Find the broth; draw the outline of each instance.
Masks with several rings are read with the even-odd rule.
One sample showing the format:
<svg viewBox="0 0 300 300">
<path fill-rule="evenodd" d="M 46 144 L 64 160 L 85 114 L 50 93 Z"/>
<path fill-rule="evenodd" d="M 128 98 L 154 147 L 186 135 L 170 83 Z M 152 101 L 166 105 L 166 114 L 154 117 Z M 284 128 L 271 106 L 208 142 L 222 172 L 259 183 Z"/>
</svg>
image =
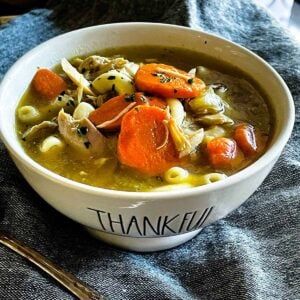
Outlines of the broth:
<svg viewBox="0 0 300 300">
<path fill-rule="evenodd" d="M 177 167 L 182 168 L 188 172 L 188 180 L 184 180 L 178 184 L 166 180 L 165 172 L 153 175 L 147 174 L 120 162 L 117 149 L 119 131 L 108 131 L 100 129 L 106 140 L 106 150 L 99 156 L 88 155 L 84 157 L 64 140 L 57 127 L 42 129 L 32 138 L 24 137 L 24 133 L 35 125 L 46 120 L 50 121 L 58 116 L 58 111 L 63 107 L 66 113 L 73 113 L 76 103 L 69 100 L 64 106 L 50 104 L 43 99 L 31 85 L 21 99 L 17 110 L 16 129 L 22 145 L 29 156 L 44 167 L 64 177 L 89 185 L 111 189 L 127 191 L 146 191 L 177 188 L 191 186 L 196 186 L 215 181 L 212 177 L 206 182 L 199 178 L 206 174 L 218 173 L 229 176 L 244 168 L 256 160 L 265 150 L 270 134 L 272 121 L 266 98 L 256 83 L 244 73 L 232 66 L 195 52 L 177 48 L 170 48 L 147 46 L 137 47 L 127 47 L 112 49 L 107 49 L 96 54 L 107 57 L 118 55 L 136 63 L 157 63 L 171 65 L 179 69 L 187 71 L 198 66 L 205 66 L 197 69 L 198 75 L 212 91 L 220 97 L 224 110 L 220 113 L 230 119 L 233 123 L 224 124 L 206 123 L 213 121 L 203 119 L 204 113 L 197 117 L 203 123 L 197 123 L 197 130 L 203 128 L 204 138 L 208 142 L 203 142 Z M 260 150 L 250 155 L 243 154 L 237 165 L 227 168 L 212 166 L 211 161 L 206 153 L 206 143 L 211 142 L 210 129 L 213 137 L 222 129 L 221 137 L 232 139 L 235 131 L 236 125 L 246 123 L 252 125 L 259 137 Z M 46 152 L 41 152 L 41 144 L 49 134 L 64 141 L 64 146 L 55 148 Z M 18 111 L 25 106 L 30 106 L 36 108 L 40 116 L 35 120 L 27 122 L 21 120 Z M 63 77 L 73 98 L 77 87 L 64 73 L 59 65 L 53 69 Z M 74 64 L 85 57 L 71 59 Z M 188 105 L 185 100 L 179 99 L 185 108 Z M 88 101 L 84 93 L 83 102 Z M 59 97 L 65 97 L 64 91 Z"/>
</svg>

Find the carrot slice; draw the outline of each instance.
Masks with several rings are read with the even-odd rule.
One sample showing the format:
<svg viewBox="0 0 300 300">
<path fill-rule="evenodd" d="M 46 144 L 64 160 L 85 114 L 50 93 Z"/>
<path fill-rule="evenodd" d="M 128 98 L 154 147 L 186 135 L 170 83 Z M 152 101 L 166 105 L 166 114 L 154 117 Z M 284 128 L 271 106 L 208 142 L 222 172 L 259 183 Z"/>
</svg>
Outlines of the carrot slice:
<svg viewBox="0 0 300 300">
<path fill-rule="evenodd" d="M 199 95 L 201 91 L 205 88 L 205 84 L 200 78 L 194 77 L 190 74 L 184 71 L 169 65 L 152 63 L 142 65 L 138 70 L 135 77 L 135 83 L 138 90 L 147 92 L 166 98 L 191 98 Z"/>
<path fill-rule="evenodd" d="M 144 106 L 137 106 L 125 115 L 122 120 L 121 129 L 118 141 L 118 153 L 119 161 L 123 164 L 138 170 L 148 175 L 153 176 L 159 175 L 172 166 L 178 165 L 179 161 L 178 154 L 174 144 L 163 122 L 168 119 L 167 113 L 159 107 L 142 105 Z"/>
<path fill-rule="evenodd" d="M 36 92 L 41 96 L 46 99 L 51 100 L 55 98 L 56 97 L 67 88 L 65 81 L 59 75 L 48 69 L 39 69 L 36 73 L 32 81 L 32 85 Z"/>
<path fill-rule="evenodd" d="M 237 143 L 237 144 L 246 155 L 252 155 L 256 153 L 257 153 L 257 148 L 256 138 L 254 130 L 254 127 L 249 124 L 247 124 L 243 123 L 236 126 L 234 132 L 234 138 Z"/>
<path fill-rule="evenodd" d="M 222 169 L 235 168 L 239 165 L 242 159 L 242 154 L 237 146 L 236 142 L 232 139 L 221 137 L 219 137 L 212 140 L 207 144 L 207 148 L 210 162 L 213 167 Z"/>
<path fill-rule="evenodd" d="M 110 99 L 103 104 L 89 115 L 89 119 L 99 128 L 102 128 L 108 130 L 115 130 L 119 129 L 121 125 L 122 119 L 125 113 L 132 108 L 137 105 L 154 105 L 162 108 L 166 108 L 166 103 L 162 100 L 156 97 L 147 97 L 142 93 L 136 93 L 132 95 L 121 95 Z"/>
</svg>

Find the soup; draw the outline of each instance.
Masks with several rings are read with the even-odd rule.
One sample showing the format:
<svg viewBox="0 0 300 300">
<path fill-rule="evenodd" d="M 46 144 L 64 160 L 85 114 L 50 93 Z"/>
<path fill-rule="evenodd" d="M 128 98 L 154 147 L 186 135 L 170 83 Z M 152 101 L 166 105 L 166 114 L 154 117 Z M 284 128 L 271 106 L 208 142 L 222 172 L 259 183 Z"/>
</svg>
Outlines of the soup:
<svg viewBox="0 0 300 300">
<path fill-rule="evenodd" d="M 264 153 L 270 134 L 271 116 L 265 99 L 255 83 L 239 70 L 197 53 L 181 49 L 144 46 L 113 49 L 108 49 L 100 53 L 84 57 L 76 57 L 69 60 L 63 58 L 60 66 L 56 66 L 53 70 L 38 69 L 30 85 L 21 100 L 16 111 L 16 127 L 20 142 L 29 156 L 47 169 L 67 178 L 89 185 L 111 189 L 129 191 L 156 191 L 194 187 L 221 180 L 241 170 L 256 160 Z"/>
</svg>

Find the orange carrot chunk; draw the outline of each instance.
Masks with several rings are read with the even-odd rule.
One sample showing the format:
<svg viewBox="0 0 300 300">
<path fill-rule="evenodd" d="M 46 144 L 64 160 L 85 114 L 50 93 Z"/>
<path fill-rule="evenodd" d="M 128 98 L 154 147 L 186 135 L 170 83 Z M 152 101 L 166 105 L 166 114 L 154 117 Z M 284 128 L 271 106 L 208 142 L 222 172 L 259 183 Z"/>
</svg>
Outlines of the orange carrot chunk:
<svg viewBox="0 0 300 300">
<path fill-rule="evenodd" d="M 133 109 L 124 116 L 122 122 L 118 142 L 118 157 L 120 162 L 125 165 L 151 176 L 155 176 L 162 173 L 172 166 L 178 165 L 179 161 L 178 154 L 172 139 L 168 132 L 166 127 L 163 123 L 163 121 L 168 119 L 167 113 L 159 107 L 142 105 L 144 106 L 138 106 Z"/>
<path fill-rule="evenodd" d="M 200 78 L 194 77 L 190 74 L 184 71 L 169 65 L 152 63 L 142 65 L 138 70 L 135 77 L 135 82 L 137 89 L 141 91 L 148 92 L 155 95 L 166 98 L 190 98 L 198 96 L 205 87 L 204 83 Z"/>
<path fill-rule="evenodd" d="M 256 138 L 253 126 L 252 125 L 243 123 L 236 126 L 234 132 L 234 138 L 237 143 L 237 144 L 246 155 L 252 155 L 256 153 L 257 151 L 257 147 Z"/>
<path fill-rule="evenodd" d="M 166 108 L 166 102 L 156 97 L 147 97 L 142 93 L 136 93 L 132 95 L 121 95 L 110 99 L 104 103 L 97 109 L 90 114 L 89 118 L 98 128 L 102 128 L 106 130 L 117 130 L 120 128 L 123 116 L 132 108 L 137 105 L 153 105 L 158 106 L 162 108 Z"/>
<path fill-rule="evenodd" d="M 228 168 L 232 168 L 236 165 L 238 157 L 238 150 L 237 145 L 235 141 L 231 139 L 222 137 L 218 137 L 210 141 L 207 145 L 208 154 L 211 165 L 215 168 L 219 169 Z"/>
<path fill-rule="evenodd" d="M 39 69 L 36 73 L 32 81 L 32 85 L 36 92 L 41 96 L 46 99 L 51 100 L 55 98 L 56 97 L 67 88 L 65 81 L 59 75 L 48 69 Z"/>
</svg>

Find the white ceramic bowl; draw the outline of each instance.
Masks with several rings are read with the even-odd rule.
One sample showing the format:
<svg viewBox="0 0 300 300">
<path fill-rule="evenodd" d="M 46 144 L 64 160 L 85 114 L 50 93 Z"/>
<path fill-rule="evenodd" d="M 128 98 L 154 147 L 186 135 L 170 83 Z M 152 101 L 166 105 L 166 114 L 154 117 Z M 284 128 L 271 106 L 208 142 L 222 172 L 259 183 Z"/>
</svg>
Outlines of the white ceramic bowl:
<svg viewBox="0 0 300 300">
<path fill-rule="evenodd" d="M 291 133 L 294 121 L 294 109 L 292 97 L 285 83 L 273 68 L 253 53 L 238 45 L 216 36 L 188 28 L 170 25 L 145 23 L 124 23 L 97 26 L 78 30 L 54 38 L 37 47 L 18 60 L 5 76 L 0 88 L 0 126 L 1 138 L 8 149 L 15 163 L 25 178 L 41 197 L 63 214 L 87 227 L 92 234 L 111 244 L 135 251 L 152 251 L 170 248 L 180 244 L 192 238 L 205 226 L 225 216 L 244 202 L 258 187 L 270 171 L 279 156 Z M 131 45 L 154 45 L 179 47 L 200 52 L 237 66 L 256 79 L 269 97 L 275 120 L 271 142 L 266 153 L 250 166 L 225 180 L 208 185 L 189 189 L 164 192 L 129 192 L 108 190 L 84 185 L 62 177 L 44 168 L 27 156 L 17 139 L 15 128 L 15 109 L 21 97 L 28 86 L 38 66 L 50 68 L 59 63 L 62 57 L 70 58 L 77 55 L 88 54 L 106 48 Z"/>
</svg>

